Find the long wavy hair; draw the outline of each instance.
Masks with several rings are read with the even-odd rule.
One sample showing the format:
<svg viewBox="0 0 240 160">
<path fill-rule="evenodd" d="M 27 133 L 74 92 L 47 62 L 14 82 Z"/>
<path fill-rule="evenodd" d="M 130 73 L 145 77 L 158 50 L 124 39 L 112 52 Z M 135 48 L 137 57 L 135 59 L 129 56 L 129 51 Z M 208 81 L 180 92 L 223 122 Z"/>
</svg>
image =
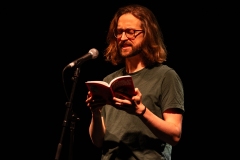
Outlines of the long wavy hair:
<svg viewBox="0 0 240 160">
<path fill-rule="evenodd" d="M 130 13 L 141 21 L 141 27 L 144 31 L 144 36 L 143 41 L 141 45 L 141 52 L 140 52 L 145 65 L 150 66 L 157 63 L 162 63 L 166 60 L 167 56 L 167 52 L 166 47 L 163 40 L 163 36 L 156 18 L 152 11 L 145 7 L 137 4 L 132 4 L 118 9 L 110 23 L 109 29 L 107 35 L 107 43 L 108 45 L 104 52 L 105 59 L 106 61 L 110 61 L 113 65 L 117 65 L 124 62 L 124 58 L 122 58 L 118 50 L 117 44 L 117 40 L 114 36 L 114 31 L 117 27 L 119 17 L 124 14 Z"/>
</svg>

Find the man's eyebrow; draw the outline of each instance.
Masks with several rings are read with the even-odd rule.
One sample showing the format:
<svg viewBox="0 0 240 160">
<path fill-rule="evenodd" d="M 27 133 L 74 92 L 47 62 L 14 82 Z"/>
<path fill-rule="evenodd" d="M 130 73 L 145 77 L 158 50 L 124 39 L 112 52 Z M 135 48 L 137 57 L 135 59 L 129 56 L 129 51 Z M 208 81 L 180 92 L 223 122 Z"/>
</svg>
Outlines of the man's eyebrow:
<svg viewBox="0 0 240 160">
<path fill-rule="evenodd" d="M 117 28 L 117 30 L 136 30 L 133 28 L 127 28 L 123 29 L 121 28 Z"/>
</svg>

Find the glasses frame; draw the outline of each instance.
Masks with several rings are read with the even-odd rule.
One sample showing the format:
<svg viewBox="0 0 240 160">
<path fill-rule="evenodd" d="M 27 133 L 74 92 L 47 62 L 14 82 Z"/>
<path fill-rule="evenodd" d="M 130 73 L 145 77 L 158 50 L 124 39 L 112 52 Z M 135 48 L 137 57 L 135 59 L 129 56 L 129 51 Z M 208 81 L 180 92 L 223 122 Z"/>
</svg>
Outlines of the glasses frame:
<svg viewBox="0 0 240 160">
<path fill-rule="evenodd" d="M 129 39 L 133 40 L 134 39 L 141 33 L 145 32 L 142 30 L 128 29 L 122 30 L 121 37 L 119 33 L 119 38 L 116 34 L 116 28 L 113 32 L 115 38 L 120 39 L 122 36 L 124 31 L 126 37 Z M 128 34 L 126 31 L 128 30 L 133 30 L 134 31 L 133 35 L 134 36 L 130 38 L 127 36 Z M 138 30 L 139 32 L 136 34 L 136 33 Z"/>
</svg>

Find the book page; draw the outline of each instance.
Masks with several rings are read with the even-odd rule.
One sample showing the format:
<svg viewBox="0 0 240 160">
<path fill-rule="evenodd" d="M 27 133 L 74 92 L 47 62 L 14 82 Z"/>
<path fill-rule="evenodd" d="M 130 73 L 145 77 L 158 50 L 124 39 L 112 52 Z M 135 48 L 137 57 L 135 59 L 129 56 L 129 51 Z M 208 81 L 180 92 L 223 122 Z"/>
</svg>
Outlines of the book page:
<svg viewBox="0 0 240 160">
<path fill-rule="evenodd" d="M 120 76 L 113 79 L 111 81 L 109 84 L 110 87 L 111 85 L 111 84 L 119 79 L 121 79 L 125 78 L 123 79 L 127 78 L 131 78 L 131 76 L 129 75 L 123 75 L 125 76 Z"/>
<path fill-rule="evenodd" d="M 131 99 L 131 97 L 135 95 L 135 90 L 134 85 L 132 79 L 132 77 L 128 75 L 129 76 L 124 76 L 115 78 L 112 82 L 111 80 L 111 85 L 112 91 L 113 91 L 115 96 L 122 99 Z"/>
<path fill-rule="evenodd" d="M 107 82 L 101 81 L 88 81 L 85 83 L 96 83 L 104 85 L 109 87 L 109 84 Z"/>
</svg>

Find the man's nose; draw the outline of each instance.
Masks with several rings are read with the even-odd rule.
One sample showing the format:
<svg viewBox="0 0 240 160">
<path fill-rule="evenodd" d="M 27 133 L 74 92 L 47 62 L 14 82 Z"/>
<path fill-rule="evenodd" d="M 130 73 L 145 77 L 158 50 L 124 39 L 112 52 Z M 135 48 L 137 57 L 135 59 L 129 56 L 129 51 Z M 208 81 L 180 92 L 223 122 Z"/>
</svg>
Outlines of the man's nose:
<svg viewBox="0 0 240 160">
<path fill-rule="evenodd" d="M 121 40 L 127 40 L 129 38 L 126 36 L 126 32 L 123 32 L 121 38 Z"/>
</svg>

